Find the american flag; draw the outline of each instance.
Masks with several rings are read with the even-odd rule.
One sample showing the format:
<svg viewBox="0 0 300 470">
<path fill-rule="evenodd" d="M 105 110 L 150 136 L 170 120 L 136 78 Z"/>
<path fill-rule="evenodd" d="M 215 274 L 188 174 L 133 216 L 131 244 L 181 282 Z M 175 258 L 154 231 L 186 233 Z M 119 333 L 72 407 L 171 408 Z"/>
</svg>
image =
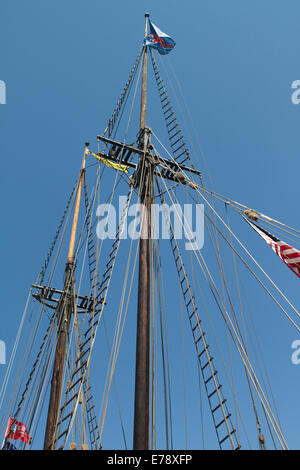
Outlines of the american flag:
<svg viewBox="0 0 300 470">
<path fill-rule="evenodd" d="M 245 221 L 258 233 L 262 236 L 267 243 L 273 250 L 285 263 L 299 278 L 300 276 L 300 252 L 291 246 L 272 235 L 252 222 L 251 222 L 244 217 Z"/>
</svg>

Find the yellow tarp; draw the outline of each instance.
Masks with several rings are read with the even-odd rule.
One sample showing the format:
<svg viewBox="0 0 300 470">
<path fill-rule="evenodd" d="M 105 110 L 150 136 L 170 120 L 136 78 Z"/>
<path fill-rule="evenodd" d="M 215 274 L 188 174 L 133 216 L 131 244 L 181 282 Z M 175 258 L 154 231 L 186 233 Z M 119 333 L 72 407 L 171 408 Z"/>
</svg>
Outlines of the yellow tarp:
<svg viewBox="0 0 300 470">
<path fill-rule="evenodd" d="M 94 153 L 89 151 L 90 154 L 92 155 L 107 166 L 116 170 L 118 170 L 127 173 L 128 171 L 129 166 L 122 164 L 117 163 L 106 159 Z"/>
</svg>

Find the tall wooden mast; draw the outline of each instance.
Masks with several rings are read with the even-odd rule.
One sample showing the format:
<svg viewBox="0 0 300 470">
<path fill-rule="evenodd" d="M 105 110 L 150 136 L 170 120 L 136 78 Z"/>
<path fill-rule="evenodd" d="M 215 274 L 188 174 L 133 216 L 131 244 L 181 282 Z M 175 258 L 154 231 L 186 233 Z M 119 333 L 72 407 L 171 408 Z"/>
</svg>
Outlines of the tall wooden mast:
<svg viewBox="0 0 300 470">
<path fill-rule="evenodd" d="M 139 264 L 138 299 L 137 320 L 136 361 L 135 392 L 134 421 L 134 425 L 133 448 L 140 450 L 149 449 L 149 413 L 150 391 L 149 383 L 150 363 L 150 273 L 151 251 L 151 209 L 153 178 L 153 171 L 149 162 L 146 157 L 149 140 L 149 134 L 146 127 L 146 105 L 147 83 L 147 46 L 144 44 L 141 100 L 140 125 L 140 148 L 144 150 L 144 155 L 140 157 L 140 166 L 141 170 L 140 175 L 141 225 Z M 145 38 L 148 33 L 148 22 L 149 14 L 145 13 Z"/>
<path fill-rule="evenodd" d="M 55 446 L 56 428 L 61 400 L 66 349 L 70 321 L 73 309 L 74 289 L 74 251 L 77 227 L 85 169 L 86 157 L 88 150 L 88 143 L 86 143 L 80 174 L 71 233 L 67 262 L 66 263 L 64 283 L 64 294 L 61 298 L 58 308 L 58 332 L 53 369 L 51 385 L 47 421 L 44 444 L 44 450 L 54 450 Z"/>
</svg>

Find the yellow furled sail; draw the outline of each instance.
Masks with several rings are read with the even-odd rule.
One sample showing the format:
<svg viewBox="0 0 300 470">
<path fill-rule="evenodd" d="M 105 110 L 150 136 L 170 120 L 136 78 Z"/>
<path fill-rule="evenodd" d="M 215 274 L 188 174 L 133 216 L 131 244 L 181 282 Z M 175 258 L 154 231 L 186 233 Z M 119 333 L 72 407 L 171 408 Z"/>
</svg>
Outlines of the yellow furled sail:
<svg viewBox="0 0 300 470">
<path fill-rule="evenodd" d="M 122 164 L 117 163 L 106 159 L 94 153 L 89 151 L 89 154 L 93 155 L 96 158 L 107 166 L 116 170 L 118 170 L 127 173 L 128 171 L 129 166 Z"/>
</svg>

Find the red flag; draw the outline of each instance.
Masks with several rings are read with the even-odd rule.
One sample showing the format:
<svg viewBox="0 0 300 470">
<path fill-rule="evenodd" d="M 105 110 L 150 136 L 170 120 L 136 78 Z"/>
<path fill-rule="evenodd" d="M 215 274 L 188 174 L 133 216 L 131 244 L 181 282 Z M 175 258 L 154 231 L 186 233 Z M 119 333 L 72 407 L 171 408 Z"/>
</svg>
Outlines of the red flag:
<svg viewBox="0 0 300 470">
<path fill-rule="evenodd" d="M 5 438 L 7 438 L 15 440 L 19 439 L 26 443 L 31 443 L 31 438 L 28 433 L 27 430 L 26 425 L 12 418 L 9 418 L 8 426 L 7 427 L 6 431 Z"/>
<path fill-rule="evenodd" d="M 300 251 L 280 240 L 255 224 L 244 218 L 252 227 L 257 233 L 259 233 L 273 250 L 285 263 L 299 278 L 300 276 Z"/>
</svg>

